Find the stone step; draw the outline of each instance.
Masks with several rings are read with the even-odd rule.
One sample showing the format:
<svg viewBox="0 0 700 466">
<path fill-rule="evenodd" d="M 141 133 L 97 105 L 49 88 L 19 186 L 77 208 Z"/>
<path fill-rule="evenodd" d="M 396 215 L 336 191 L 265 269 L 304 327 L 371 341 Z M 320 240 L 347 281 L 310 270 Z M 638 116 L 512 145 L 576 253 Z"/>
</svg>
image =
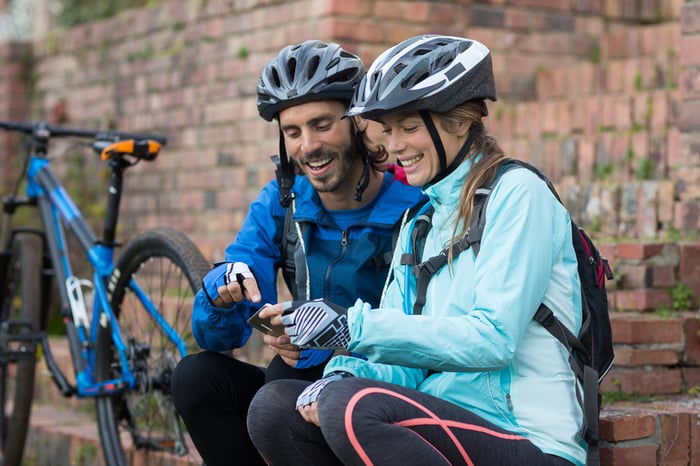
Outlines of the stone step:
<svg viewBox="0 0 700 466">
<path fill-rule="evenodd" d="M 105 466 L 96 421 L 93 415 L 82 410 L 63 405 L 35 403 L 32 408 L 31 421 L 22 466 L 57 466 L 61 465 L 80 466 Z M 181 457 L 159 452 L 153 452 L 128 448 L 127 454 L 129 466 L 200 466 L 204 462 L 190 443 L 188 455 Z"/>
<path fill-rule="evenodd" d="M 602 409 L 599 431 L 602 440 L 601 449 L 601 466 L 631 465 L 638 466 L 673 465 L 700 465 L 700 398 L 693 396 L 681 396 L 660 401 L 645 403 L 627 401 L 613 404 Z"/>
</svg>

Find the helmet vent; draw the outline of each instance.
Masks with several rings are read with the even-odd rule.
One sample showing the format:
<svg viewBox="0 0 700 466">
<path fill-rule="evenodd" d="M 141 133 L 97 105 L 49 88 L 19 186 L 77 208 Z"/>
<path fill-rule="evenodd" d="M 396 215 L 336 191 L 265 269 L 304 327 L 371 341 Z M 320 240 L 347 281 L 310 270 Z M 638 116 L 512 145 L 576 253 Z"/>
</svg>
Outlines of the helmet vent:
<svg viewBox="0 0 700 466">
<path fill-rule="evenodd" d="M 340 57 L 336 56 L 331 60 L 329 62 L 326 66 L 325 69 L 328 70 L 336 66 L 340 63 Z"/>
<path fill-rule="evenodd" d="M 273 81 L 275 85 L 279 87 L 281 84 L 281 80 L 277 68 L 271 67 L 270 74 Z"/>
<path fill-rule="evenodd" d="M 296 58 L 290 58 L 287 64 L 287 68 L 288 78 L 289 81 L 293 82 L 296 74 L 296 69 L 297 63 Z"/>
<path fill-rule="evenodd" d="M 312 57 L 311 57 L 306 67 L 308 80 L 309 79 L 311 79 L 317 72 L 319 67 L 320 59 L 318 56 L 314 56 Z"/>
</svg>

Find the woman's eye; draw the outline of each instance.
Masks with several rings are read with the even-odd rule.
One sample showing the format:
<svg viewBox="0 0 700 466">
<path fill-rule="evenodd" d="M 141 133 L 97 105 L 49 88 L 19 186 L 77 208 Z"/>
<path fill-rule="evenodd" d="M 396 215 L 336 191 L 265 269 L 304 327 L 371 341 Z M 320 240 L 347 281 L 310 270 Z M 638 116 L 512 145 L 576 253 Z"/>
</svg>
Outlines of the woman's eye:
<svg viewBox="0 0 700 466">
<path fill-rule="evenodd" d="M 404 131 L 407 132 L 413 132 L 417 130 L 418 126 L 410 126 L 412 127 L 408 127 L 404 128 Z"/>
</svg>

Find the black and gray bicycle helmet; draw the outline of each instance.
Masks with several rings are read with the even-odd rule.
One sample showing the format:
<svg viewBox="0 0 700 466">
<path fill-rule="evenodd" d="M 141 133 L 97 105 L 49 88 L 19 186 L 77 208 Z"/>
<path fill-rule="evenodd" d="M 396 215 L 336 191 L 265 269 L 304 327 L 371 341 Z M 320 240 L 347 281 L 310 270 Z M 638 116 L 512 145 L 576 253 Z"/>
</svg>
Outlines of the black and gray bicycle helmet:
<svg viewBox="0 0 700 466">
<path fill-rule="evenodd" d="M 349 103 L 357 86 L 365 74 L 364 64 L 359 57 L 346 51 L 336 43 L 328 43 L 318 40 L 308 40 L 302 43 L 285 47 L 279 54 L 264 67 L 257 88 L 257 106 L 260 116 L 271 122 L 280 111 L 295 105 L 318 100 L 338 100 Z M 280 129 L 279 148 L 279 157 L 273 155 L 272 159 L 276 166 L 276 174 L 281 195 L 280 202 L 282 206 L 289 207 L 293 197 L 291 190 L 295 174 L 294 166 L 287 157 L 283 135 Z M 355 199 L 360 200 L 369 180 L 369 168 L 368 161 L 365 157 L 363 173 L 358 183 Z"/>
<path fill-rule="evenodd" d="M 356 90 L 346 116 L 359 115 L 366 118 L 375 119 L 387 114 L 403 111 L 418 111 L 429 131 L 439 157 L 441 166 L 440 172 L 429 184 L 435 183 L 453 171 L 466 156 L 474 140 L 474 125 L 467 140 L 451 164 L 447 167 L 444 147 L 429 112 L 444 113 L 465 102 L 476 101 L 481 103 L 483 116 L 487 114 L 485 99 L 496 100 L 496 92 L 490 51 L 486 46 L 477 41 L 464 38 L 439 35 L 421 35 L 406 40 L 382 53 L 374 62 Z"/>
<path fill-rule="evenodd" d="M 361 115 L 367 118 L 375 118 L 387 113 L 409 110 L 429 110 L 435 112 L 445 112 L 464 102 L 472 100 L 496 100 L 496 94 L 491 55 L 488 48 L 478 41 L 457 37 L 437 35 L 421 35 L 406 40 L 382 53 L 373 63 L 361 84 L 357 88 L 347 115 Z"/>
<path fill-rule="evenodd" d="M 335 43 L 328 43 L 318 40 L 308 40 L 303 43 L 286 47 L 264 67 L 257 89 L 257 106 L 260 115 L 269 122 L 281 111 L 288 107 L 302 103 L 317 100 L 336 99 L 348 102 L 352 99 L 356 86 L 365 74 L 365 67 L 359 57 L 346 51 Z"/>
</svg>

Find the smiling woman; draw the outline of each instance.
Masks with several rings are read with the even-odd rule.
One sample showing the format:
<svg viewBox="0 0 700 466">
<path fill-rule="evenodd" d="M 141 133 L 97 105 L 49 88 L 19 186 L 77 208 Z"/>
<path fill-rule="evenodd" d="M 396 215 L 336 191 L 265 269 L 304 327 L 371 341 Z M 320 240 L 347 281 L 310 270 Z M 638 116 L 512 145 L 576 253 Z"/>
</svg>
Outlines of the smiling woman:
<svg viewBox="0 0 700 466">
<path fill-rule="evenodd" d="M 486 100 L 496 100 L 490 52 L 485 45 L 467 38 L 427 35 L 410 38 L 381 54 L 357 88 L 347 114 L 381 122 L 387 150 L 404 168 L 409 184 L 419 186 L 429 198 L 433 213 L 428 221 L 423 210 L 401 229 L 391 268 L 393 276 L 378 308 L 360 299 L 346 309 L 331 302 L 298 302 L 280 318 L 292 343 L 360 353 L 366 358 L 334 356 L 324 370 L 324 377 L 316 382 L 274 381 L 259 390 L 250 406 L 248 424 L 251 438 L 269 465 L 336 464 L 478 464 L 563 466 L 586 464 L 586 444 L 582 436 L 583 412 L 566 348 L 533 319 L 544 302 L 570 332 L 577 334 L 581 324 L 581 293 L 569 214 L 537 174 L 505 165 L 510 161 L 481 121 L 487 114 Z M 483 229 L 469 230 L 476 197 L 491 192 L 477 212 L 488 219 Z M 450 266 L 434 267 L 443 257 Z M 419 223 L 430 225 L 421 237 Z"/>
</svg>

